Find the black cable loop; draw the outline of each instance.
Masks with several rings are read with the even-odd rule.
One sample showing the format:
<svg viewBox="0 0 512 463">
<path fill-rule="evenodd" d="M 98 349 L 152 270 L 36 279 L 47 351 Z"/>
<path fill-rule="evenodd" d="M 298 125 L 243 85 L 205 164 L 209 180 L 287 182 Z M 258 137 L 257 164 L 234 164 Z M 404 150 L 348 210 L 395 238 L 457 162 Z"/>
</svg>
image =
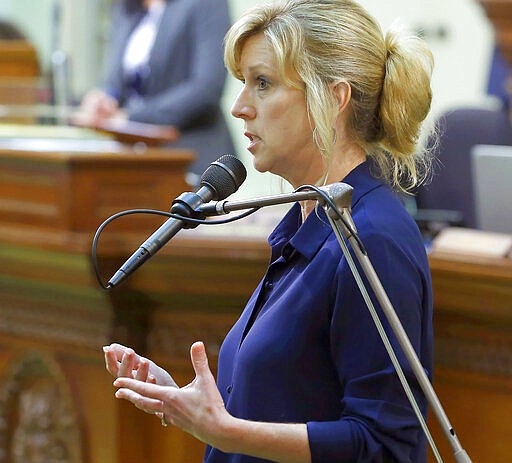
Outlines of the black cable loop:
<svg viewBox="0 0 512 463">
<path fill-rule="evenodd" d="M 92 243 L 92 252 L 91 254 L 92 264 L 96 278 L 101 287 L 106 290 L 111 289 L 102 280 L 99 270 L 97 258 L 97 246 L 100 235 L 108 224 L 117 219 L 124 216 L 136 214 L 143 214 L 158 215 L 179 220 L 197 225 L 201 224 L 206 225 L 217 225 L 224 224 L 236 221 L 246 217 L 254 213 L 260 209 L 258 206 L 234 217 L 220 220 L 212 220 L 196 219 L 182 216 L 168 212 L 150 209 L 133 209 L 122 211 L 111 216 L 104 221 L 98 228 L 94 236 Z M 367 255 L 364 245 L 356 232 L 341 213 L 334 202 L 325 191 L 313 185 L 302 185 L 293 192 L 308 190 L 316 191 L 335 212 L 357 242 L 360 249 L 363 254 Z"/>
<path fill-rule="evenodd" d="M 97 253 L 97 246 L 100 235 L 108 224 L 117 219 L 124 216 L 136 214 L 145 214 L 158 215 L 176 219 L 185 222 L 192 223 L 197 225 L 201 224 L 206 225 L 216 225 L 229 223 L 247 217 L 261 208 L 254 208 L 234 217 L 220 220 L 212 220 L 196 219 L 182 216 L 168 212 L 150 209 L 133 209 L 122 211 L 111 216 L 104 221 L 97 229 L 93 238 L 91 257 L 93 269 L 98 282 L 103 289 L 107 290 L 112 289 L 102 281 L 98 266 Z"/>
</svg>

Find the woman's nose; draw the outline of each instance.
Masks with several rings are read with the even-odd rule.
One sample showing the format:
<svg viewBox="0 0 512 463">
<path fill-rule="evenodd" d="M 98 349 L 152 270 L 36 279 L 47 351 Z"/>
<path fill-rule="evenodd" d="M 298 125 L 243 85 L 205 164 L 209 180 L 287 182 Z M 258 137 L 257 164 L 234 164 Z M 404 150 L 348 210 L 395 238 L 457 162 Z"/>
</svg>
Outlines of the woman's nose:
<svg viewBox="0 0 512 463">
<path fill-rule="evenodd" d="M 242 90 L 237 97 L 234 102 L 231 108 L 231 113 L 234 117 L 246 120 L 247 119 L 252 119 L 256 116 L 256 112 L 254 106 L 249 102 L 244 93 L 244 90 Z"/>
</svg>

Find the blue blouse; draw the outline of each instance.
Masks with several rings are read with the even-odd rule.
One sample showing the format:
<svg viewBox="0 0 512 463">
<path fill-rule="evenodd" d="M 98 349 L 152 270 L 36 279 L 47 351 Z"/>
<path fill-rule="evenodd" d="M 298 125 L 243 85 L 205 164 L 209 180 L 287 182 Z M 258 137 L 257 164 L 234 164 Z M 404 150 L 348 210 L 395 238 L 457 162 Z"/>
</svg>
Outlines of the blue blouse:
<svg viewBox="0 0 512 463">
<path fill-rule="evenodd" d="M 228 412 L 237 417 L 253 421 L 306 423 L 313 463 L 400 462 L 426 462 L 426 439 L 399 381 L 396 373 L 323 210 L 311 213 L 302 225 L 300 206 L 295 204 L 269 237 L 271 261 L 266 274 L 255 291 L 242 314 L 225 339 L 219 355 L 218 386 Z M 354 188 L 352 216 L 370 259 L 428 375 L 432 373 L 432 295 L 429 265 L 418 228 L 397 197 L 386 185 L 371 175 L 369 163 L 365 162 L 353 170 L 343 181 Z M 422 411 L 426 415 L 427 403 L 391 329 L 374 298 L 378 312 Z M 252 463 L 268 461 L 239 454 L 228 454 L 207 446 L 204 463 Z"/>
</svg>

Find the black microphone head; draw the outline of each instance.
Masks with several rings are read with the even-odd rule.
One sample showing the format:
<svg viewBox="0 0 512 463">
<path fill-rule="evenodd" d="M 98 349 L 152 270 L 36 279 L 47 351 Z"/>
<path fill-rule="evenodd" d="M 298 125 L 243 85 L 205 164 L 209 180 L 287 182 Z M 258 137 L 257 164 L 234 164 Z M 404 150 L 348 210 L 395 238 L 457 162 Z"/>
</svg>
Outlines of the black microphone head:
<svg viewBox="0 0 512 463">
<path fill-rule="evenodd" d="M 237 191 L 241 184 L 245 181 L 247 173 L 243 164 L 236 156 L 230 155 L 223 155 L 215 161 L 210 164 L 203 174 L 200 181 L 200 185 L 209 187 L 214 191 L 212 200 L 216 201 L 224 199 Z"/>
</svg>

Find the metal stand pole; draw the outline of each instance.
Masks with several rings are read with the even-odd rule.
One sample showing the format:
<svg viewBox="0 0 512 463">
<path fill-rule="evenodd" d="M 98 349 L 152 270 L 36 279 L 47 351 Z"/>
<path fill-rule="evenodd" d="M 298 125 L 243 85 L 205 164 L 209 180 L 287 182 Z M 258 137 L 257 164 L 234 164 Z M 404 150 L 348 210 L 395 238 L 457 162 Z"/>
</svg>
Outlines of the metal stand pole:
<svg viewBox="0 0 512 463">
<path fill-rule="evenodd" d="M 359 244 L 355 238 L 357 232 L 348 208 L 344 208 L 341 212 L 333 211 L 331 206 L 327 211 L 328 218 L 344 254 L 348 261 L 352 272 L 374 320 L 387 350 L 400 377 L 402 384 L 420 422 L 435 455 L 438 461 L 442 461 L 433 440 L 421 414 L 389 341 L 357 270 L 353 262 L 345 242 L 343 236 L 349 241 L 356 257 L 361 266 L 368 281 L 403 351 L 428 402 L 435 414 L 447 439 L 451 446 L 457 463 L 471 463 L 469 456 L 462 447 L 452 426 L 439 400 L 393 307 L 373 267 L 369 258 L 360 248 Z M 349 228 L 344 225 L 349 223 Z"/>
</svg>

